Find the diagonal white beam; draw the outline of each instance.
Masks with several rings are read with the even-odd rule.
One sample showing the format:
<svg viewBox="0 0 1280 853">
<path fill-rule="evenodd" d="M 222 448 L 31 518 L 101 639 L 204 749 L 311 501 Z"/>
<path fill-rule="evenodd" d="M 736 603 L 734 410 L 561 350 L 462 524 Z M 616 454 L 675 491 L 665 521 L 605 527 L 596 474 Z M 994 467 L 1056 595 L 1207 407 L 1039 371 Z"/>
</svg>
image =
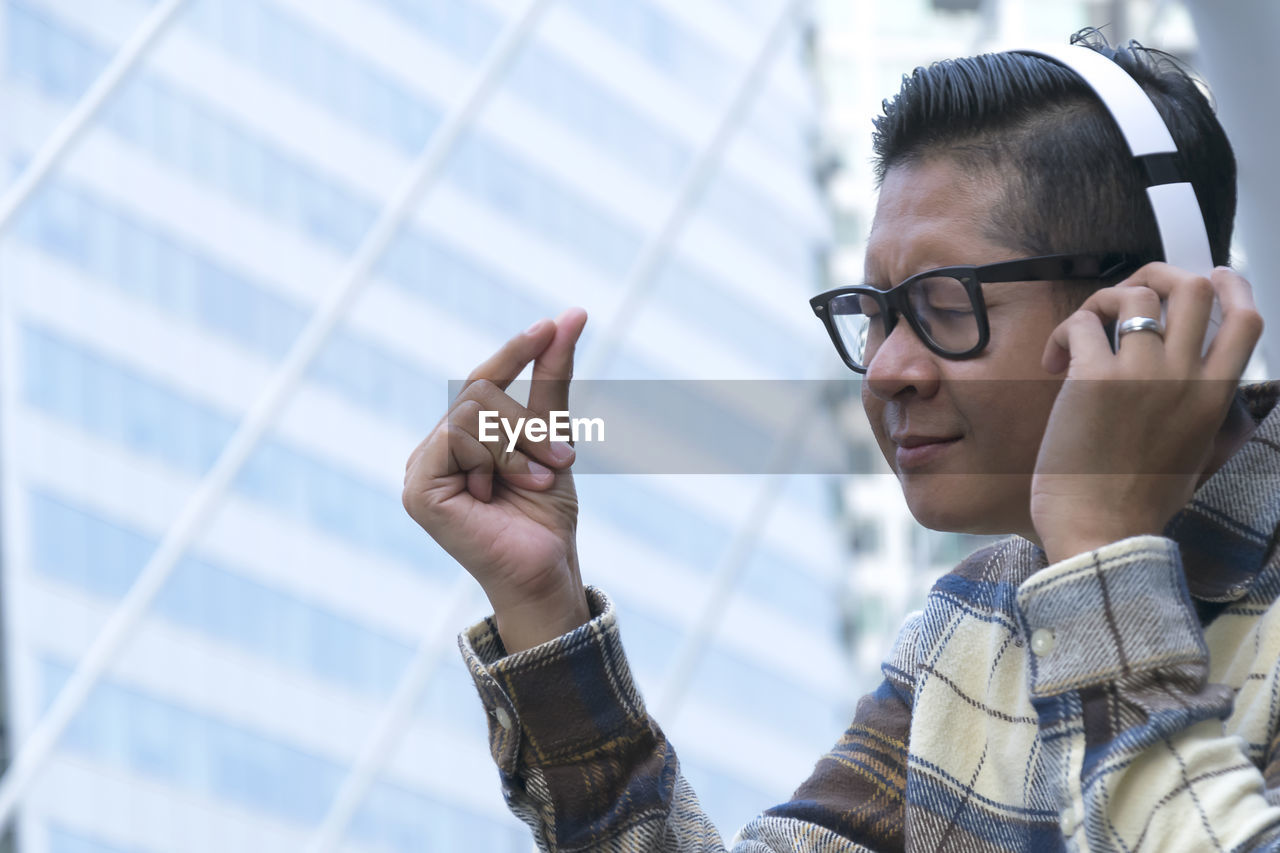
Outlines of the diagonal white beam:
<svg viewBox="0 0 1280 853">
<path fill-rule="evenodd" d="M 100 631 L 46 714 L 38 721 L 0 781 L 0 827 L 5 826 L 65 730 L 119 650 L 130 637 L 175 566 L 221 502 L 233 480 L 291 396 L 307 369 L 360 290 L 373 266 L 426 189 L 439 174 L 463 131 L 471 124 L 550 0 L 532 0 L 504 31 L 470 85 L 412 166 L 239 426 L 193 494 L 126 595 Z"/>
<path fill-rule="evenodd" d="M 654 231 L 630 267 L 620 288 L 622 295 L 606 326 L 596 337 L 596 345 L 586 352 L 575 371 L 583 376 L 598 377 L 626 334 L 651 290 L 655 272 L 667 258 L 689 215 L 701 198 L 707 185 L 718 169 L 727 148 L 757 94 L 765 86 L 766 76 L 798 13 L 808 0 L 785 0 L 751 63 L 747 68 L 714 131 L 697 158 L 686 172 L 659 228 Z"/>
<path fill-rule="evenodd" d="M 0 200 L 0 235 L 7 229 L 17 214 L 90 126 L 105 103 L 138 65 L 185 4 L 186 0 L 167 0 L 152 9 L 128 40 L 116 53 L 108 65 L 54 131 L 15 183 Z"/>
<path fill-rule="evenodd" d="M 723 552 L 709 580 L 692 626 L 684 636 L 660 687 L 654 707 L 656 716 L 669 728 L 684 700 L 694 672 L 714 639 L 732 596 L 765 529 L 768 521 L 788 480 L 790 464 L 797 454 L 806 428 L 813 428 L 815 414 L 821 407 L 826 380 L 809 380 L 810 386 L 804 402 L 792 412 L 785 432 L 772 449 L 765 467 L 765 478 Z M 825 356 L 821 363 L 828 364 L 832 360 Z"/>
<path fill-rule="evenodd" d="M 346 775 L 328 811 L 306 847 L 306 853 L 330 853 L 339 846 L 350 822 L 402 735 L 411 725 L 420 700 L 453 638 L 454 626 L 465 617 L 479 588 L 467 573 L 461 571 L 446 596 L 436 618 L 422 640 L 381 715 L 362 747 L 356 761 Z"/>
<path fill-rule="evenodd" d="M 717 126 L 685 174 L 659 224 L 633 262 L 623 283 L 623 295 L 606 329 L 581 361 L 585 367 L 575 371 L 584 376 L 595 376 L 622 341 L 632 317 L 649 295 L 652 276 L 669 254 L 692 208 L 723 158 L 723 154 L 758 91 L 796 13 L 807 0 L 786 0 L 751 64 L 747 67 Z M 412 712 L 430 681 L 443 650 L 453 637 L 449 621 L 436 621 L 425 634 L 386 708 L 369 736 L 322 823 L 306 848 L 308 853 L 330 853 L 340 843 L 345 829 L 394 747 L 412 722 Z M 464 572 L 455 584 L 442 611 L 441 620 L 448 620 L 452 611 L 461 612 L 475 590 L 474 581 Z"/>
</svg>

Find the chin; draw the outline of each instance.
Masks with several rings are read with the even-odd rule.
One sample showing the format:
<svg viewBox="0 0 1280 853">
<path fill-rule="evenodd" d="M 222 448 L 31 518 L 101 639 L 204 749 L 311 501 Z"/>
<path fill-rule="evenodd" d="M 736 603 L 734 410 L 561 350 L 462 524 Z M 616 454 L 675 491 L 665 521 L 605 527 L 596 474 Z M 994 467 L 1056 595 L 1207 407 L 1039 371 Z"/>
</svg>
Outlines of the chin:
<svg viewBox="0 0 1280 853">
<path fill-rule="evenodd" d="M 1021 532 L 1024 525 L 1019 522 L 1025 516 L 1029 516 L 1029 494 L 1022 489 L 1013 490 L 1023 496 L 1021 502 L 1008 500 L 1011 483 L 999 482 L 1008 479 L 1008 475 L 984 475 L 978 483 L 973 476 L 937 474 L 913 478 L 914 482 L 902 483 L 904 497 L 910 512 L 917 522 L 926 528 L 942 532 L 982 535 L 1004 535 Z"/>
</svg>

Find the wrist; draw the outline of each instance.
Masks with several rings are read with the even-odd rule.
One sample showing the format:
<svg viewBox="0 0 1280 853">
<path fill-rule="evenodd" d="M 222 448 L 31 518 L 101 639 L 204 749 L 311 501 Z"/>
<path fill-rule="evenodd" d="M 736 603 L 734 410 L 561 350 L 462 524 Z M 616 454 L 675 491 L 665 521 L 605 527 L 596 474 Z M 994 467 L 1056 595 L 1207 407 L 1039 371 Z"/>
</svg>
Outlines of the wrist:
<svg viewBox="0 0 1280 853">
<path fill-rule="evenodd" d="M 562 589 L 536 597 L 527 597 L 508 603 L 498 603 L 491 599 L 499 635 L 508 654 L 512 654 L 532 648 L 569 632 L 590 621 L 591 614 L 583 584 L 575 579 L 570 583 L 566 583 Z"/>
<path fill-rule="evenodd" d="M 1052 543 L 1046 542 L 1044 548 L 1048 564 L 1052 565 L 1098 549 L 1116 540 L 1081 539 L 1063 542 Z"/>
<path fill-rule="evenodd" d="M 1056 540 L 1044 539 L 1043 546 L 1048 564 L 1052 565 L 1102 548 L 1135 536 L 1160 535 L 1147 530 L 1133 530 L 1133 531 L 1108 534 L 1080 535 Z"/>
</svg>

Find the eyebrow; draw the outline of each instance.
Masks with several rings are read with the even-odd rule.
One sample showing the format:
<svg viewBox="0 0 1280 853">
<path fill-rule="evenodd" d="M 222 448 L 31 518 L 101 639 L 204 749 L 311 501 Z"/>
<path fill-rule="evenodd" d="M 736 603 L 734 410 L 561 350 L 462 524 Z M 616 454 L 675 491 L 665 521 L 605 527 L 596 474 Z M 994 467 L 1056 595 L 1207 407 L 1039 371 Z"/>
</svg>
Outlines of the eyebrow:
<svg viewBox="0 0 1280 853">
<path fill-rule="evenodd" d="M 878 275 L 867 273 L 867 266 L 864 264 L 864 274 L 861 280 L 862 285 L 873 287 L 879 290 L 887 290 L 917 275 L 934 270 L 965 265 L 958 263 L 930 263 L 903 277 L 894 281 L 889 281 L 879 268 L 872 265 L 872 271 L 882 273 Z M 931 262 L 937 260 L 930 258 Z"/>
</svg>

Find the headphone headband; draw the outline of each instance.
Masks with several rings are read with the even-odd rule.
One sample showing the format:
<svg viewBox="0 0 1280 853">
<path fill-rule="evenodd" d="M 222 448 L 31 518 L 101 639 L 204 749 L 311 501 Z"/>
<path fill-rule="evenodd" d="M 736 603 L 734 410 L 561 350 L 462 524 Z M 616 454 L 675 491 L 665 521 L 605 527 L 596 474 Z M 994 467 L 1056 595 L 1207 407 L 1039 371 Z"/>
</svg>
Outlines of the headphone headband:
<svg viewBox="0 0 1280 853">
<path fill-rule="evenodd" d="M 1193 187 L 1185 176 L 1178 150 L 1168 129 L 1152 102 L 1137 82 L 1120 66 L 1096 51 L 1079 44 L 1058 48 L 1025 49 L 1014 51 L 1052 60 L 1076 72 L 1091 88 L 1113 118 L 1135 159 L 1147 177 L 1147 193 L 1154 212 L 1166 262 L 1199 275 L 1208 276 L 1214 265 L 1207 232 Z"/>
</svg>

